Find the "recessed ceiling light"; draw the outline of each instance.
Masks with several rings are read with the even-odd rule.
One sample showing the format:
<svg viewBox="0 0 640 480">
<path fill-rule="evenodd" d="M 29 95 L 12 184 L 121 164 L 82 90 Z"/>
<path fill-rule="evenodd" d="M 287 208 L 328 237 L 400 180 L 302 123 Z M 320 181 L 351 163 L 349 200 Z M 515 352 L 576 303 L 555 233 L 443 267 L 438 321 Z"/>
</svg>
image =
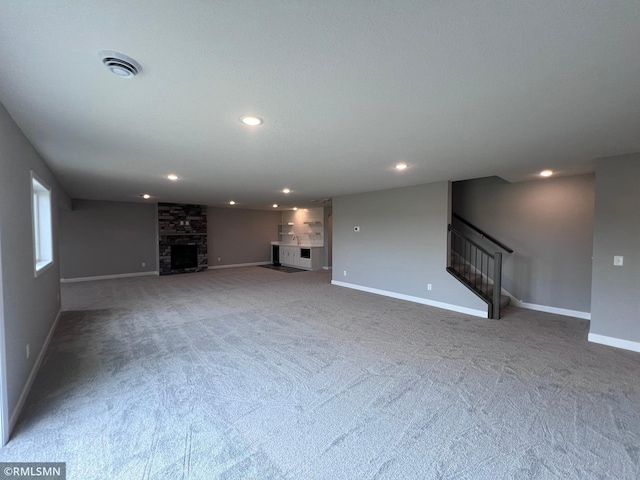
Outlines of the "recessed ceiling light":
<svg viewBox="0 0 640 480">
<path fill-rule="evenodd" d="M 278 204 L 273 204 L 273 208 L 278 208 Z"/>
<path fill-rule="evenodd" d="M 240 121 L 244 124 L 250 126 L 255 126 L 259 125 L 263 123 L 263 121 L 261 118 L 254 116 L 241 116 Z"/>
<path fill-rule="evenodd" d="M 178 180 L 179 177 L 177 175 L 173 174 L 169 174 L 168 176 L 167 174 L 167 178 L 170 180 L 174 181 Z"/>
<path fill-rule="evenodd" d="M 152 197 L 148 194 L 140 194 L 139 196 L 145 199 L 148 199 Z"/>
<path fill-rule="evenodd" d="M 285 188 L 281 191 L 286 194 L 287 194 L 291 192 L 292 191 L 288 188 Z"/>
<path fill-rule="evenodd" d="M 397 170 L 401 170 L 400 171 L 405 169 L 408 168 L 408 165 L 404 163 L 400 163 L 395 166 L 395 167 Z"/>
<path fill-rule="evenodd" d="M 554 172 L 551 170 L 543 170 L 539 175 L 543 177 L 548 177 L 552 176 Z"/>
<path fill-rule="evenodd" d="M 232 200 L 228 203 L 231 205 L 235 205 L 236 203 L 236 202 Z"/>
</svg>

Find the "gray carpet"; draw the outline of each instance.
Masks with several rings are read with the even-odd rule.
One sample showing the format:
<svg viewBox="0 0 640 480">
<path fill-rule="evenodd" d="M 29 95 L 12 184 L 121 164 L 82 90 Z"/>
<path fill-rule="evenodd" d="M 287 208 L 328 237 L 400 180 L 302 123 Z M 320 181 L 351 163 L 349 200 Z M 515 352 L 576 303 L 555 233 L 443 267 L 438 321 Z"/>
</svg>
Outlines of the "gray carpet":
<svg viewBox="0 0 640 480">
<path fill-rule="evenodd" d="M 63 303 L 66 309 L 10 443 L 0 451 L 0 461 L 65 461 L 69 479 L 547 479 L 637 479 L 640 475 L 640 354 L 587 343 L 588 321 L 510 308 L 501 321 L 482 319 L 332 286 L 328 272 L 306 272 L 288 276 L 265 268 L 249 267 L 166 277 L 144 277 L 63 285 Z"/>
</svg>

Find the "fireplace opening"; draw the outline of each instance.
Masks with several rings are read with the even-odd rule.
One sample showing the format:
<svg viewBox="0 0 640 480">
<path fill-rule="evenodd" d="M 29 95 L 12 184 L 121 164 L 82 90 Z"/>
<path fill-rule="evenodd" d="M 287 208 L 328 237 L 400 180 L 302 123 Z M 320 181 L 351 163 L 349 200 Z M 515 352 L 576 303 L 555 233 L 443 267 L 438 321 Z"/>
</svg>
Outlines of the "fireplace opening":
<svg viewBox="0 0 640 480">
<path fill-rule="evenodd" d="M 197 245 L 171 245 L 171 269 L 176 270 L 193 268 L 197 268 L 198 264 L 197 259 Z"/>
</svg>

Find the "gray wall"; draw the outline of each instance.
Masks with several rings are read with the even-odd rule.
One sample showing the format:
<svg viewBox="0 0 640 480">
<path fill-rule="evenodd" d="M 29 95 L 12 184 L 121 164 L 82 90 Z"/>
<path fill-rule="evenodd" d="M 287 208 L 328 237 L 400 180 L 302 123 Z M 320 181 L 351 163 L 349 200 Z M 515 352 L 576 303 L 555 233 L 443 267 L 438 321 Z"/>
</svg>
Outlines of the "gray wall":
<svg viewBox="0 0 640 480">
<path fill-rule="evenodd" d="M 503 288 L 523 302 L 581 312 L 591 312 L 591 283 L 595 182 L 593 174 L 580 176 L 552 178 L 520 183 L 510 184 L 495 177 L 454 183 L 452 201 L 453 211 L 512 248 L 515 253 L 504 255 Z"/>
<path fill-rule="evenodd" d="M 332 267 L 332 253 L 333 244 L 332 231 L 333 211 L 332 206 L 328 207 L 324 207 L 323 212 L 324 246 L 323 255 L 323 259 L 322 263 L 323 267 Z"/>
<path fill-rule="evenodd" d="M 208 219 L 208 260 L 209 266 L 220 266 L 271 261 L 271 247 L 270 242 L 278 240 L 278 225 L 281 221 L 281 212 L 275 211 L 251 210 L 243 209 L 208 207 L 207 211 Z"/>
<path fill-rule="evenodd" d="M 640 343 L 640 154 L 596 160 L 596 201 L 593 258 L 592 312 L 590 333 Z M 616 254 L 624 257 L 623 266 L 613 266 L 613 258 Z"/>
<path fill-rule="evenodd" d="M 59 295 L 60 291 L 59 275 L 60 261 L 58 250 L 58 209 L 70 207 L 70 199 L 53 174 L 14 122 L 4 107 L 0 103 L 0 239 L 2 302 L 1 319 L 4 324 L 4 346 L 7 380 L 8 414 L 12 415 L 48 334 L 60 309 Z M 52 190 L 53 220 L 53 266 L 34 278 L 30 170 L 34 171 Z M 26 344 L 31 346 L 30 358 L 26 359 Z"/>
<path fill-rule="evenodd" d="M 153 204 L 114 202 L 82 200 L 73 200 L 73 210 L 62 212 L 60 220 L 60 240 L 61 276 L 65 279 L 157 271 L 157 206 Z M 143 261 L 147 266 L 142 267 Z"/>
<path fill-rule="evenodd" d="M 430 184 L 333 198 L 333 280 L 412 296 L 472 309 L 487 311 L 487 306 L 446 271 L 447 249 L 447 229 L 449 217 L 450 186 L 448 182 Z M 361 233 L 354 232 L 354 226 L 361 226 Z M 427 291 L 427 283 L 432 283 L 433 290 Z M 342 275 L 346 269 L 347 276 Z"/>
</svg>

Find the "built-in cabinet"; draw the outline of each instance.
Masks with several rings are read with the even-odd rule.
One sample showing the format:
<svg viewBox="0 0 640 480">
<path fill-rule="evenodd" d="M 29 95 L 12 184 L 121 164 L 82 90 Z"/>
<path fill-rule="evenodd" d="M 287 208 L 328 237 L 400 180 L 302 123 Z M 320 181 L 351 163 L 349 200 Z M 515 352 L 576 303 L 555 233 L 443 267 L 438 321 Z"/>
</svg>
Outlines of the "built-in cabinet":
<svg viewBox="0 0 640 480">
<path fill-rule="evenodd" d="M 315 270 L 321 268 L 321 260 L 323 249 L 322 247 L 302 246 L 285 246 L 281 245 L 279 248 L 279 261 L 282 265 L 311 270 Z"/>
<path fill-rule="evenodd" d="M 278 225 L 278 241 L 272 243 L 272 263 L 310 270 L 322 269 L 324 249 L 323 208 L 301 209 L 296 210 L 283 211 L 281 221 Z"/>
</svg>

